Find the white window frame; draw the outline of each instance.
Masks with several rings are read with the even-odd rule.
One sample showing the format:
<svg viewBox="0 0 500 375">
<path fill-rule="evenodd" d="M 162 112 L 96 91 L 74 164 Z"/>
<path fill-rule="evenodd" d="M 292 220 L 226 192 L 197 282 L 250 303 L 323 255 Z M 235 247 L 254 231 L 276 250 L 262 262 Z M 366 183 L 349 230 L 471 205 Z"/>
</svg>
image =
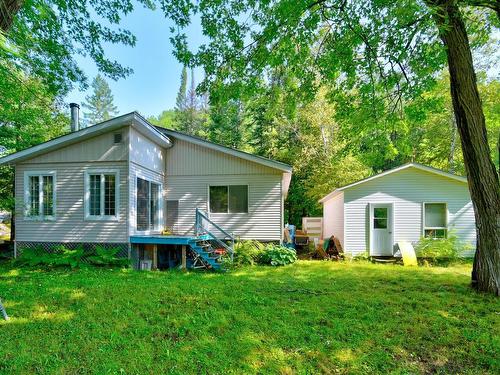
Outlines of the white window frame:
<svg viewBox="0 0 500 375">
<path fill-rule="evenodd" d="M 119 195 L 120 191 L 120 174 L 118 169 L 86 169 L 84 175 L 84 204 L 85 220 L 92 221 L 99 221 L 103 220 L 108 221 L 118 221 L 119 219 L 120 205 L 119 207 L 120 197 Z M 94 175 L 97 174 L 101 176 L 100 181 L 100 190 L 101 194 L 100 199 L 100 203 L 101 215 L 90 215 L 90 175 Z M 104 215 L 105 207 L 104 209 L 105 193 L 105 180 L 104 175 L 115 175 L 115 215 Z"/>
<path fill-rule="evenodd" d="M 57 188 L 56 171 L 24 171 L 24 220 L 43 221 L 54 221 L 56 218 L 56 192 Z M 44 202 L 43 195 L 43 176 L 52 176 L 53 180 L 53 189 L 52 193 L 53 209 L 53 215 L 43 215 Z M 31 201 L 31 192 L 29 188 L 29 181 L 30 177 L 39 177 L 39 215 L 34 216 L 30 215 Z"/>
<path fill-rule="evenodd" d="M 135 216 L 134 225 L 136 233 L 147 234 L 159 232 L 163 229 L 163 195 L 164 197 L 163 185 L 162 183 L 147 177 L 137 172 L 134 181 L 135 208 Z M 158 206 L 158 223 L 152 227 L 153 229 L 150 228 L 150 212 L 148 218 L 148 229 L 144 230 L 137 230 L 137 209 L 138 205 L 137 184 L 137 179 L 139 178 L 149 182 L 149 186 L 148 197 L 149 195 L 148 204 L 151 196 L 151 183 L 155 184 L 159 186 L 160 191 L 158 199 L 159 199 Z"/>
<path fill-rule="evenodd" d="M 443 238 L 447 238 L 449 230 L 449 224 L 448 226 L 449 220 L 448 203 L 446 202 L 438 201 L 440 202 L 427 201 L 426 202 L 422 202 L 422 237 L 425 238 L 425 231 L 428 230 L 445 230 L 445 237 Z M 441 204 L 445 205 L 445 218 L 446 226 L 444 227 L 426 227 L 425 214 L 425 210 L 426 204 Z M 438 239 L 442 239 L 438 237 L 433 237 L 431 238 Z"/>
<path fill-rule="evenodd" d="M 249 184 L 216 184 L 214 185 L 208 185 L 207 189 L 208 191 L 207 195 L 208 197 L 207 206 L 209 215 L 247 215 L 249 214 L 250 206 L 250 198 L 249 200 L 250 193 Z M 232 213 L 229 212 L 229 187 L 232 186 L 246 186 L 247 188 L 247 208 L 246 212 L 242 212 Z M 210 188 L 212 187 L 227 187 L 228 191 L 227 198 L 227 205 L 228 209 L 227 212 L 211 212 L 210 203 Z"/>
</svg>

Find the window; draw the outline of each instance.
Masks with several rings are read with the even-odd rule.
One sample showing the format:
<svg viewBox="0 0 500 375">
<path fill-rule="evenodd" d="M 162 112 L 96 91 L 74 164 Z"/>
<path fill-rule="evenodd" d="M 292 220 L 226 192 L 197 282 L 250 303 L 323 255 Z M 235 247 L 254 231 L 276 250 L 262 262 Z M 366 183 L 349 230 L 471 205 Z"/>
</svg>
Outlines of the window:
<svg viewBox="0 0 500 375">
<path fill-rule="evenodd" d="M 120 133 L 115 133 L 114 136 L 114 144 L 118 144 L 122 143 L 122 134 Z"/>
<path fill-rule="evenodd" d="M 248 213 L 248 185 L 231 185 L 227 186 L 209 186 L 209 205 L 211 213 Z"/>
<path fill-rule="evenodd" d="M 373 212 L 373 228 L 376 229 L 387 229 L 388 223 L 388 208 L 386 207 L 374 207 Z"/>
<path fill-rule="evenodd" d="M 118 191 L 119 187 L 118 180 L 118 171 L 87 171 L 85 178 L 85 216 L 89 219 L 115 219 L 119 216 L 117 210 L 118 204 Z"/>
<path fill-rule="evenodd" d="M 424 203 L 424 236 L 434 238 L 446 238 L 447 234 L 447 207 L 445 203 Z"/>
<path fill-rule="evenodd" d="M 137 209 L 136 226 L 138 231 L 154 230 L 158 230 L 160 226 L 161 216 L 161 185 L 138 177 L 137 180 Z"/>
<path fill-rule="evenodd" d="M 55 215 L 55 172 L 27 172 L 25 175 L 25 217 L 43 219 L 52 219 Z"/>
</svg>

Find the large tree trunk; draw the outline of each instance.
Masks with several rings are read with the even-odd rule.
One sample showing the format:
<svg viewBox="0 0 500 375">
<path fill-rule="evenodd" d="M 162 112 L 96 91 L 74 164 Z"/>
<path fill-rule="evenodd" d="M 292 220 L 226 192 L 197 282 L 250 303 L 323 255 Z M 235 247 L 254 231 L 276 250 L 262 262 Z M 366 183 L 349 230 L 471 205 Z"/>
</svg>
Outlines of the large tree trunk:
<svg viewBox="0 0 500 375">
<path fill-rule="evenodd" d="M 12 25 L 15 16 L 21 8 L 25 0 L 0 0 L 0 31 L 7 33 Z"/>
<path fill-rule="evenodd" d="M 440 36 L 446 48 L 450 76 L 451 96 L 462 148 L 470 192 L 475 212 L 477 236 L 477 248 L 475 256 L 472 277 L 473 284 L 477 289 L 500 295 L 500 185 L 494 164 L 491 159 L 487 138 L 485 119 L 479 94 L 473 64 L 471 51 L 465 25 L 455 0 L 428 0 L 429 4 L 436 10 L 435 17 Z"/>
</svg>

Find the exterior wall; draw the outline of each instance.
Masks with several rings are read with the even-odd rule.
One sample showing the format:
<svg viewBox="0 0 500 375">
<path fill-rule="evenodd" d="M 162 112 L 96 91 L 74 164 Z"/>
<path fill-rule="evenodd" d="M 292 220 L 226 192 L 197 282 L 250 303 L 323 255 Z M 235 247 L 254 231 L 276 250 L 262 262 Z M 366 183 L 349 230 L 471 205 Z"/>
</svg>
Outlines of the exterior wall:
<svg viewBox="0 0 500 375">
<path fill-rule="evenodd" d="M 91 243 L 102 242 L 128 242 L 127 232 L 128 190 L 128 170 L 126 161 L 54 163 L 34 163 L 30 162 L 16 165 L 15 181 L 16 187 L 16 242 L 87 242 Z M 84 220 L 84 173 L 87 168 L 95 170 L 100 168 L 111 169 L 118 169 L 120 179 L 118 220 L 113 221 L 107 220 Z M 35 221 L 24 217 L 24 171 L 55 171 L 56 179 L 55 221 Z"/>
<path fill-rule="evenodd" d="M 323 238 L 329 238 L 333 235 L 339 239 L 343 247 L 344 245 L 344 195 L 342 191 L 338 195 L 331 199 L 330 199 L 323 204 Z"/>
<path fill-rule="evenodd" d="M 179 216 L 176 231 L 181 234 L 188 234 L 193 233 L 196 207 L 207 210 L 208 204 L 208 193 L 210 185 L 249 185 L 248 203 L 250 212 L 239 214 L 210 214 L 210 218 L 225 230 L 243 239 L 275 240 L 279 241 L 282 237 L 283 216 L 281 184 L 282 180 L 282 173 L 270 168 L 197 145 L 174 139 L 174 146 L 167 150 L 167 183 L 166 200 L 179 200 Z"/>
<path fill-rule="evenodd" d="M 128 156 L 128 127 L 97 136 L 93 138 L 38 156 L 29 160 L 28 163 L 66 163 L 70 162 L 111 161 L 126 161 Z M 114 144 L 114 134 L 122 133 L 122 142 L 118 144 Z"/>
<path fill-rule="evenodd" d="M 422 211 L 424 202 L 431 202 L 448 203 L 448 229 L 454 231 L 460 240 L 475 246 L 475 224 L 473 208 L 467 185 L 457 181 L 413 168 L 409 168 L 361 184 L 344 190 L 345 224 L 345 250 L 354 253 L 362 253 L 369 248 L 369 242 L 368 203 L 394 203 L 394 242 L 403 241 L 417 242 L 423 235 Z"/>
<path fill-rule="evenodd" d="M 166 150 L 154 142 L 150 140 L 131 127 L 130 132 L 129 181 L 129 235 L 151 233 L 136 230 L 137 225 L 137 213 L 136 209 L 137 203 L 137 177 L 159 183 L 163 186 L 162 198 L 163 207 L 165 207 L 165 189 L 166 185 L 165 170 Z M 163 215 L 162 222 L 162 228 L 164 224 L 163 218 L 166 216 L 162 210 Z"/>
</svg>

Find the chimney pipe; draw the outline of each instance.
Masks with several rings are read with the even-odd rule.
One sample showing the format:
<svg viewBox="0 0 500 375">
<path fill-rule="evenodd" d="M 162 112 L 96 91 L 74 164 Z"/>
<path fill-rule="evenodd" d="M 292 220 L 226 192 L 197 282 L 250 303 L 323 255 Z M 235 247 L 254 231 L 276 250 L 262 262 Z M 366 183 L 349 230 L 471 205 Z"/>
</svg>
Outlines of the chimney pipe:
<svg viewBox="0 0 500 375">
<path fill-rule="evenodd" d="M 79 117 L 79 112 L 80 106 L 76 103 L 70 103 L 71 119 L 71 132 L 74 132 L 80 130 Z"/>
</svg>

